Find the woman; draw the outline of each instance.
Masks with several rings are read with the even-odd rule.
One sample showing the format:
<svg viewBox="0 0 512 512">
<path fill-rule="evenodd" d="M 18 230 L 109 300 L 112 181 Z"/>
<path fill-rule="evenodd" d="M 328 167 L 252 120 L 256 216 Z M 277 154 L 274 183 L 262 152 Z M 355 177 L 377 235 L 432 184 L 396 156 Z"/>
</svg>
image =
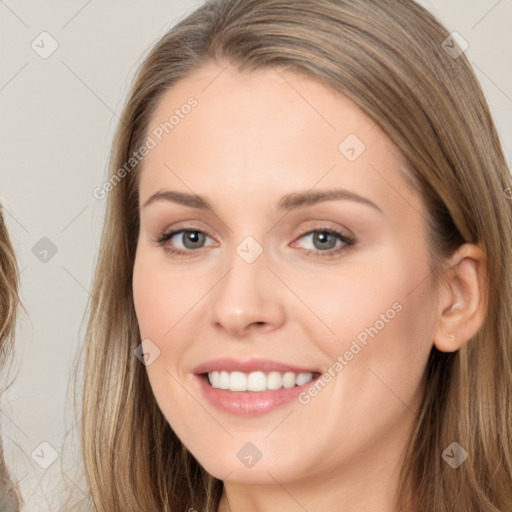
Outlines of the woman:
<svg viewBox="0 0 512 512">
<path fill-rule="evenodd" d="M 423 8 L 409 0 L 297 0 L 216 0 L 207 2 L 163 36 L 142 64 L 125 108 L 113 148 L 110 179 L 94 195 L 109 197 L 87 332 L 82 450 L 94 511 L 249 511 L 256 510 L 503 511 L 512 509 L 512 450 L 510 424 L 512 397 L 512 223 L 509 173 L 486 101 L 467 60 L 447 31 Z"/>
<path fill-rule="evenodd" d="M 0 210 L 0 282 L 1 286 L 0 305 L 1 318 L 0 333 L 0 358 L 3 363 L 11 348 L 10 339 L 14 329 L 16 310 L 18 302 L 18 271 L 13 249 L 11 245 L 1 209 Z M 13 512 L 18 510 L 19 502 L 18 496 L 13 487 L 6 468 L 3 453 L 2 445 L 0 443 L 0 509 L 4 512 Z"/>
</svg>

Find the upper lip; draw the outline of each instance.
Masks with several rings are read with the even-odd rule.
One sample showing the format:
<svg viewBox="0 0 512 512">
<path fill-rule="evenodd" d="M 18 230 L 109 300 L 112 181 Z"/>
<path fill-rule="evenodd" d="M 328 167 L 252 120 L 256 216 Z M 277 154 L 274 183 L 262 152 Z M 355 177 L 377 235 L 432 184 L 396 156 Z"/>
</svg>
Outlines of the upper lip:
<svg viewBox="0 0 512 512">
<path fill-rule="evenodd" d="M 229 358 L 223 358 L 206 361 L 192 370 L 196 374 L 202 374 L 214 371 L 226 371 L 230 372 L 237 371 L 247 373 L 258 371 L 270 372 L 270 371 L 302 373 L 319 373 L 318 371 L 310 368 L 303 368 L 276 361 L 265 359 L 253 359 L 242 361 Z"/>
</svg>

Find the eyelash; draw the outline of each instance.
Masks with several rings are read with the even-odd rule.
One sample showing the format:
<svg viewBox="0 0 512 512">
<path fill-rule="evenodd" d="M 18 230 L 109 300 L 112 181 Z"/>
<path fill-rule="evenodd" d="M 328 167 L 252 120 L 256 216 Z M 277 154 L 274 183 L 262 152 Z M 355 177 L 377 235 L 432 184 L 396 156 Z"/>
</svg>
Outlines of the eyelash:
<svg viewBox="0 0 512 512">
<path fill-rule="evenodd" d="M 337 248 L 324 251 L 314 250 L 308 249 L 304 251 L 306 255 L 315 257 L 316 258 L 328 258 L 336 256 L 342 252 L 346 252 L 355 247 L 356 240 L 343 234 L 336 230 L 330 227 L 321 227 L 323 228 L 305 230 L 301 232 L 298 238 L 302 238 L 307 235 L 314 233 L 327 233 L 336 236 L 344 244 Z M 196 233 L 194 232 L 202 233 L 208 236 L 204 231 L 197 229 L 187 229 L 184 228 L 161 233 L 155 241 L 159 246 L 162 246 L 174 236 L 180 233 Z M 182 257 L 194 257 L 198 251 L 193 249 L 184 251 L 170 247 L 165 247 L 165 250 L 169 253 Z"/>
</svg>

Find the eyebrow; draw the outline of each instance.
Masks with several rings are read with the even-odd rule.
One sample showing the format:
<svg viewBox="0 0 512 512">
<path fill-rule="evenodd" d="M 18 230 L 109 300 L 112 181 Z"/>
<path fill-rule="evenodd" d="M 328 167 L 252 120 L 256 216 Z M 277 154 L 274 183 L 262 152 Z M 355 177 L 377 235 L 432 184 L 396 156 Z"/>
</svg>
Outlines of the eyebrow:
<svg viewBox="0 0 512 512">
<path fill-rule="evenodd" d="M 321 202 L 337 200 L 348 200 L 357 202 L 371 207 L 382 213 L 384 213 L 380 207 L 370 200 L 351 191 L 340 189 L 335 190 L 296 192 L 283 196 L 279 202 L 279 209 L 288 211 L 317 204 Z M 156 201 L 163 200 L 202 210 L 212 210 L 212 205 L 204 198 L 198 195 L 174 191 L 159 191 L 154 194 L 144 203 L 143 209 Z"/>
</svg>

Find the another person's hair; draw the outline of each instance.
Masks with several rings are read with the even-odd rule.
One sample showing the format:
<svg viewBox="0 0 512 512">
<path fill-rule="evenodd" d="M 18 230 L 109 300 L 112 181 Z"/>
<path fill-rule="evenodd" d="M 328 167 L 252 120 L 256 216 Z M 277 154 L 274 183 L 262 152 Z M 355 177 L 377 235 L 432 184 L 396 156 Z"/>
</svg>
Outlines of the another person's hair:
<svg viewBox="0 0 512 512">
<path fill-rule="evenodd" d="M 0 367 L 4 364 L 11 351 L 17 309 L 19 301 L 18 294 L 18 270 L 13 248 L 11 244 L 5 223 L 1 206 L 0 207 Z M 2 443 L 0 441 L 0 511 L 5 512 L 16 512 L 20 504 L 20 500 L 17 492 L 12 483 L 5 465 Z"/>
<path fill-rule="evenodd" d="M 452 58 L 442 45 L 450 34 L 426 9 L 409 0 L 210 0 L 172 28 L 152 49 L 139 70 L 120 121 L 112 151 L 110 177 L 115 185 L 109 193 L 106 216 L 95 277 L 86 339 L 85 386 L 83 398 L 82 451 L 94 509 L 101 512 L 156 512 L 189 510 L 216 511 L 224 484 L 207 473 L 177 438 L 157 405 L 145 369 L 133 353 L 141 341 L 133 303 L 132 278 L 139 226 L 138 195 L 139 166 L 120 179 L 117 172 L 144 143 L 152 115 L 167 90 L 211 60 L 248 72 L 270 68 L 291 70 L 315 79 L 350 98 L 385 131 L 406 158 L 410 172 L 429 211 L 429 247 L 433 276 L 441 277 L 444 259 L 465 242 L 477 243 L 487 252 L 489 297 L 487 317 L 478 333 L 455 353 L 442 353 L 433 346 L 425 372 L 424 394 L 417 425 L 408 441 L 406 463 L 402 466 L 397 510 L 429 512 L 512 511 L 512 201 L 505 196 L 512 182 L 486 99 L 465 54 Z M 455 441 L 470 454 L 466 461 L 455 470 L 443 461 L 442 451 Z"/>
</svg>

